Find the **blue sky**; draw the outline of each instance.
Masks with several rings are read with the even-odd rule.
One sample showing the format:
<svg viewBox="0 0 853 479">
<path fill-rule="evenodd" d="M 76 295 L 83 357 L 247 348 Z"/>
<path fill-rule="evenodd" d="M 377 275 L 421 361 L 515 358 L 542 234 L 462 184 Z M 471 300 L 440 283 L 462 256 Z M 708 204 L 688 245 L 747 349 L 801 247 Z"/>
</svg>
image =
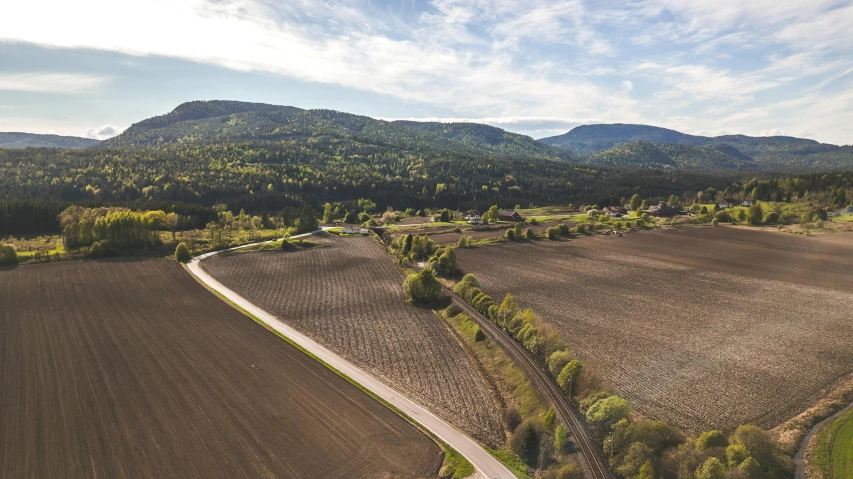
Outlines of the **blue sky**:
<svg viewBox="0 0 853 479">
<path fill-rule="evenodd" d="M 118 2 L 114 0 L 6 0 L 0 16 L 0 131 L 26 131 L 106 138 L 147 117 L 168 112 L 182 102 L 199 99 L 228 99 L 341 110 L 380 118 L 483 122 L 536 137 L 560 134 L 582 123 L 647 123 L 696 134 L 796 135 L 836 144 L 853 144 L 853 2 L 828 0 L 651 0 L 647 1 L 447 0 L 338 1 L 292 0 L 149 0 L 142 2 Z"/>
</svg>

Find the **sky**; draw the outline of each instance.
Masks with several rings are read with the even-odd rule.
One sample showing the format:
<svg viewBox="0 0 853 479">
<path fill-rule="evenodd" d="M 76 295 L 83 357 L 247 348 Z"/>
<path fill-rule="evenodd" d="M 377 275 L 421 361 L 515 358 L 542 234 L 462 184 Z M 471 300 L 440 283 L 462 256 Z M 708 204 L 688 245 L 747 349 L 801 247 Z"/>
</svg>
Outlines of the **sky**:
<svg viewBox="0 0 853 479">
<path fill-rule="evenodd" d="M 387 119 L 481 122 L 538 138 L 564 133 L 577 125 L 593 123 L 641 123 L 671 128 L 691 134 L 792 135 L 835 144 L 853 144 L 853 0 L 648 0 L 644 1 L 454 0 L 148 0 L 141 2 L 106 0 L 0 0 L 0 130 L 109 138 L 142 119 L 168 112 L 185 101 L 221 99 L 332 109 Z"/>
</svg>

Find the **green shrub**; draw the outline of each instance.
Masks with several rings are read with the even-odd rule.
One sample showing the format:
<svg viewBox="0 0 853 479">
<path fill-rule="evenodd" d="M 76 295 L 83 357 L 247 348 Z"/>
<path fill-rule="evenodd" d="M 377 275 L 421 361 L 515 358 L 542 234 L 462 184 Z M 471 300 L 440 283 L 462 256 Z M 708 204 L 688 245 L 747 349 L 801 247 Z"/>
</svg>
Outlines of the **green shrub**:
<svg viewBox="0 0 853 479">
<path fill-rule="evenodd" d="M 556 426 L 554 437 L 555 441 L 555 448 L 558 453 L 564 453 L 568 451 L 569 446 L 571 443 L 568 430 L 561 423 Z"/>
<path fill-rule="evenodd" d="M 582 366 L 579 360 L 572 360 L 564 366 L 557 377 L 557 383 L 563 392 L 567 397 L 571 397 L 577 387 L 577 379 L 581 372 Z"/>
<path fill-rule="evenodd" d="M 453 275 L 457 273 L 457 262 L 454 250 L 452 247 L 448 246 L 438 258 L 437 263 L 437 269 L 438 273 L 446 275 Z"/>
<path fill-rule="evenodd" d="M 295 249 L 296 246 L 290 241 L 287 239 L 283 239 L 282 241 L 281 248 L 282 250 L 287 251 Z"/>
<path fill-rule="evenodd" d="M 556 378 L 567 364 L 573 359 L 571 353 L 566 350 L 561 350 L 553 353 L 548 357 L 547 364 L 548 369 L 552 376 Z"/>
<path fill-rule="evenodd" d="M 727 461 L 730 467 L 736 467 L 744 461 L 749 457 L 749 453 L 744 445 L 740 444 L 731 444 L 726 449 L 726 455 Z"/>
<path fill-rule="evenodd" d="M 575 463 L 573 462 L 562 466 L 557 470 L 555 475 L 555 479 L 579 479 L 583 478 L 580 467 Z"/>
<path fill-rule="evenodd" d="M 19 260 L 16 251 L 14 247 L 10 245 L 0 245 L 0 266 L 15 266 L 19 264 Z"/>
<path fill-rule="evenodd" d="M 511 450 L 517 455 L 524 460 L 526 464 L 532 467 L 536 467 L 539 458 L 540 440 L 543 431 L 543 427 L 538 420 L 532 418 L 528 418 L 521 423 L 516 429 L 510 442 Z"/>
<path fill-rule="evenodd" d="M 549 227 L 546 231 L 545 237 L 550 240 L 555 240 L 559 238 L 556 228 L 552 227 Z"/>
<path fill-rule="evenodd" d="M 769 211 L 771 212 L 766 213 L 763 220 L 765 224 L 775 224 L 779 222 L 780 215 L 777 212 L 773 211 Z"/>
<path fill-rule="evenodd" d="M 531 240 L 536 238 L 536 234 L 535 233 L 532 229 L 528 228 L 525 231 L 524 236 L 526 239 Z"/>
<path fill-rule="evenodd" d="M 720 222 L 720 220 L 716 218 L 715 217 L 712 221 L 712 225 L 714 226 L 718 226 Z"/>
<path fill-rule="evenodd" d="M 411 274 L 405 280 L 403 286 L 404 292 L 409 302 L 425 304 L 433 303 L 437 301 L 441 292 L 441 284 L 430 268 L 425 268 L 418 273 Z"/>
<path fill-rule="evenodd" d="M 480 342 L 486 339 L 485 335 L 479 327 L 478 327 L 475 333 L 474 338 L 475 342 Z"/>
<path fill-rule="evenodd" d="M 100 242 L 95 241 L 90 247 L 89 250 L 89 257 L 96 259 L 105 257 L 105 251 Z"/>
<path fill-rule="evenodd" d="M 726 475 L 725 468 L 718 458 L 712 457 L 706 460 L 703 465 L 696 469 L 695 479 L 725 479 Z"/>
<path fill-rule="evenodd" d="M 575 227 L 575 229 L 576 233 L 580 234 L 584 234 L 586 231 L 586 227 L 582 224 L 577 224 Z"/>
<path fill-rule="evenodd" d="M 506 230 L 504 237 L 509 240 L 515 240 L 516 238 L 516 234 L 515 229 L 511 228 Z"/>
<path fill-rule="evenodd" d="M 762 210 L 760 205 L 756 204 L 750 206 L 747 215 L 747 222 L 751 225 L 757 225 L 761 224 L 763 216 Z"/>
<path fill-rule="evenodd" d="M 522 422 L 522 418 L 519 411 L 515 407 L 510 407 L 504 411 L 503 418 L 505 423 L 507 427 L 510 432 L 514 432 Z"/>
<path fill-rule="evenodd" d="M 723 432 L 719 430 L 713 430 L 702 433 L 696 441 L 696 448 L 700 450 L 705 450 L 713 448 L 724 448 L 729 444 Z"/>
<path fill-rule="evenodd" d="M 635 227 L 638 228 L 643 228 L 645 225 L 644 221 L 641 219 L 637 219 L 635 222 Z"/>
<path fill-rule="evenodd" d="M 586 417 L 588 424 L 599 431 L 606 431 L 610 429 L 612 425 L 623 419 L 627 418 L 631 411 L 630 404 L 624 399 L 618 396 L 610 396 L 596 402 L 587 410 Z"/>
<path fill-rule="evenodd" d="M 561 223 L 556 226 L 558 233 L 562 236 L 568 236 L 570 232 L 570 230 L 568 226 L 564 224 Z"/>
<path fill-rule="evenodd" d="M 177 245 L 175 252 L 176 260 L 183 263 L 188 263 L 191 259 L 191 255 L 188 246 L 185 242 L 182 242 Z"/>
<path fill-rule="evenodd" d="M 546 430 L 549 431 L 553 429 L 555 425 L 556 421 L 556 414 L 554 408 L 549 408 L 542 416 L 542 423 Z"/>
<path fill-rule="evenodd" d="M 714 214 L 715 219 L 719 220 L 719 222 L 730 222 L 731 218 L 729 212 L 726 210 L 721 210 Z"/>
</svg>

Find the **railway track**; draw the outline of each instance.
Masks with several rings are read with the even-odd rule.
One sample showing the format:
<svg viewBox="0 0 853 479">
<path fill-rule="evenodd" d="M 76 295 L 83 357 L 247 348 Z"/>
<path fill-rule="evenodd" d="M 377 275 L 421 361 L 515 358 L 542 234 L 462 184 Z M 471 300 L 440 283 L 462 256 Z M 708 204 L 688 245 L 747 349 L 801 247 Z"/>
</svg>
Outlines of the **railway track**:
<svg viewBox="0 0 853 479">
<path fill-rule="evenodd" d="M 610 479 L 614 478 L 602 453 L 594 444 L 579 417 L 579 412 L 572 406 L 547 373 L 525 349 L 499 327 L 444 285 L 444 290 L 450 295 L 454 302 L 461 306 L 468 316 L 519 365 L 526 371 L 535 389 L 552 403 L 559 419 L 566 425 L 577 443 L 580 454 L 585 460 L 583 466 L 587 476 L 596 479 Z"/>
</svg>

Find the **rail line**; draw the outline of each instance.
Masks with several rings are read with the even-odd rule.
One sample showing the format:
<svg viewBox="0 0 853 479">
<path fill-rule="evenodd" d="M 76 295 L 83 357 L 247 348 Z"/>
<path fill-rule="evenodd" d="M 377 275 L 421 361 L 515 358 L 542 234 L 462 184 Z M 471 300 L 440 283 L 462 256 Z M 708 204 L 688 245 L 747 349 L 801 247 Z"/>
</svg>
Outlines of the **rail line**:
<svg viewBox="0 0 853 479">
<path fill-rule="evenodd" d="M 581 455 L 585 460 L 584 469 L 595 479 L 614 479 L 602 452 L 593 443 L 586 429 L 579 419 L 579 413 L 568 401 L 545 371 L 523 347 L 500 328 L 444 285 L 444 289 L 456 303 L 460 305 L 470 318 L 478 324 L 480 328 L 526 371 L 533 384 L 534 388 L 546 397 L 554 406 L 558 416 L 569 429 L 577 444 Z"/>
</svg>

